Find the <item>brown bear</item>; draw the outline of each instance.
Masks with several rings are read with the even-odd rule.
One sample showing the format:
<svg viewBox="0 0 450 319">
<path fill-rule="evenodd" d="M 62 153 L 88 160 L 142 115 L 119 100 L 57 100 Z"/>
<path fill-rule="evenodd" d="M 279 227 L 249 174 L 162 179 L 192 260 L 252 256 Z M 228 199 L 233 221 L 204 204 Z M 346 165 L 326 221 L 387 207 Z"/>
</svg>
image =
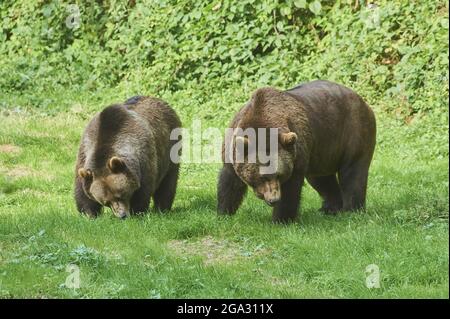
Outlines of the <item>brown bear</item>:
<svg viewBox="0 0 450 319">
<path fill-rule="evenodd" d="M 273 222 L 290 222 L 297 218 L 302 186 L 305 178 L 320 195 L 323 200 L 322 211 L 333 214 L 342 210 L 356 210 L 364 208 L 365 204 L 368 173 L 376 142 L 376 125 L 374 113 L 361 97 L 349 88 L 327 81 L 318 80 L 303 84 L 286 91 L 268 87 L 256 90 L 251 99 L 235 116 L 230 126 L 233 129 L 278 128 L 278 137 L 277 170 L 272 174 L 261 174 L 261 163 L 258 159 L 254 164 L 244 159 L 244 162 L 225 161 L 225 145 L 231 141 L 232 148 L 236 149 L 237 139 L 247 145 L 252 142 L 247 136 L 232 135 L 225 139 L 222 150 L 224 165 L 220 172 L 218 184 L 218 213 L 223 214 L 234 214 L 240 205 L 246 192 L 247 186 L 252 187 L 257 196 L 273 207 Z M 248 152 L 243 158 L 248 159 Z"/>
<path fill-rule="evenodd" d="M 148 208 L 152 196 L 156 208 L 163 211 L 171 208 L 175 195 L 178 177 L 179 167 L 178 161 L 172 161 L 170 157 L 170 148 L 182 139 L 180 135 L 177 140 L 171 140 L 170 135 L 173 129 L 181 126 L 181 122 L 173 109 L 166 103 L 156 98 L 138 96 L 130 99 L 124 103 L 109 106 L 95 116 L 88 124 L 82 137 L 76 164 L 75 191 L 75 198 L 77 207 L 80 212 L 96 218 L 103 206 L 110 207 L 116 216 L 123 219 L 133 213 L 145 212 Z"/>
</svg>

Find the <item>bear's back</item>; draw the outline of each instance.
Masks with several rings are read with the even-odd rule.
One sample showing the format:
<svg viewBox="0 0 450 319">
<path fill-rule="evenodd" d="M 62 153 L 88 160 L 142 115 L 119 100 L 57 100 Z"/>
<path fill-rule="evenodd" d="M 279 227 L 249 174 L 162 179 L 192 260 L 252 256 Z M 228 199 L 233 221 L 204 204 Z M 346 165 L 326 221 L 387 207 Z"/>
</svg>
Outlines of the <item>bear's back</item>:
<svg viewBox="0 0 450 319">
<path fill-rule="evenodd" d="M 80 155 L 87 160 L 89 168 L 104 167 L 107 159 L 113 155 L 142 154 L 149 154 L 158 157 L 162 156 L 166 157 L 167 150 L 165 149 L 170 143 L 170 134 L 173 129 L 181 126 L 181 122 L 175 112 L 169 105 L 161 100 L 155 98 L 143 96 L 138 96 L 129 99 L 122 104 L 118 104 L 110 105 L 94 116 L 87 126 L 83 135 Z"/>
<path fill-rule="evenodd" d="M 151 127 L 162 129 L 166 129 L 171 130 L 178 127 L 181 127 L 181 122 L 174 110 L 165 102 L 157 98 L 151 97 L 141 96 L 137 96 L 127 100 L 124 105 L 126 109 L 135 112 L 148 122 Z"/>
<path fill-rule="evenodd" d="M 355 92 L 349 88 L 334 82 L 323 80 L 310 81 L 312 82 L 303 83 L 291 89 L 284 91 L 287 93 L 297 99 L 305 106 L 307 111 L 310 110 L 311 112 L 318 111 L 317 109 L 324 109 L 322 111 L 330 111 L 329 106 L 335 107 L 337 112 L 338 111 L 346 113 L 355 111 L 355 107 L 358 112 L 367 112 L 371 113 L 370 109 L 362 98 Z"/>
</svg>

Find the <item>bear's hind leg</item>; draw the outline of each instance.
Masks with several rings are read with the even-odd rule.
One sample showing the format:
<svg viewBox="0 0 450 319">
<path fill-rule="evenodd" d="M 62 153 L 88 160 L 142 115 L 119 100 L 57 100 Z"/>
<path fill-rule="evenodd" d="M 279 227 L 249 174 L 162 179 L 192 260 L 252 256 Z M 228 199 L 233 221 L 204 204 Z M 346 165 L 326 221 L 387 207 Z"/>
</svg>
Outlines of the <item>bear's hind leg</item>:
<svg viewBox="0 0 450 319">
<path fill-rule="evenodd" d="M 158 188 L 155 192 L 153 196 L 155 208 L 161 211 L 166 211 L 171 209 L 175 197 L 176 191 L 179 172 L 179 164 L 173 164 L 173 165 L 161 182 Z"/>
<path fill-rule="evenodd" d="M 218 203 L 217 209 L 219 214 L 225 215 L 229 215 L 234 214 L 242 202 L 247 190 L 247 186 L 236 174 L 233 167 L 229 164 L 225 164 L 221 170 L 219 177 L 217 193 Z"/>
<path fill-rule="evenodd" d="M 312 177 L 308 177 L 307 179 L 309 183 L 319 194 L 323 200 L 323 204 L 320 210 L 328 214 L 334 214 L 339 211 L 343 209 L 343 203 L 341 191 L 337 180 L 336 175 L 330 175 L 328 176 Z"/>
<path fill-rule="evenodd" d="M 368 174 L 369 164 L 365 160 L 360 160 L 340 169 L 338 173 L 339 183 L 342 191 L 343 199 L 343 209 L 347 211 L 351 211 L 365 208 L 366 191 L 367 187 Z"/>
<path fill-rule="evenodd" d="M 77 208 L 79 212 L 93 218 L 97 217 L 100 213 L 102 206 L 97 202 L 92 200 L 88 197 L 86 195 L 83 190 L 82 185 L 82 183 L 79 177 L 77 177 L 75 183 L 75 192 L 74 194 Z"/>
<path fill-rule="evenodd" d="M 281 198 L 279 202 L 275 204 L 272 215 L 272 219 L 274 223 L 289 223 L 295 221 L 298 217 L 298 212 L 300 204 L 300 200 L 301 190 L 305 178 L 294 173 L 285 183 L 281 184 Z"/>
</svg>

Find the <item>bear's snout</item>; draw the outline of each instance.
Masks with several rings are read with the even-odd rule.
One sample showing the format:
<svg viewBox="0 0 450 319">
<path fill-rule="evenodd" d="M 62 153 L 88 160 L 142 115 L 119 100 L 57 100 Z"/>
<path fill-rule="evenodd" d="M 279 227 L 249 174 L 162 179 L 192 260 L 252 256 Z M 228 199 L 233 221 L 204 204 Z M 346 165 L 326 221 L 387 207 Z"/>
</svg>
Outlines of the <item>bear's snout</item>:
<svg viewBox="0 0 450 319">
<path fill-rule="evenodd" d="M 270 206 L 274 206 L 280 199 L 279 192 L 276 193 L 278 194 L 268 196 L 264 198 L 265 202 Z"/>
<path fill-rule="evenodd" d="M 123 220 L 124 219 L 128 218 L 127 217 L 127 216 L 126 212 L 120 212 L 119 214 L 118 212 L 118 217 Z"/>
<path fill-rule="evenodd" d="M 123 220 L 127 218 L 129 214 L 128 215 L 127 211 L 123 210 L 117 210 L 119 211 L 114 211 L 114 213 L 119 219 Z"/>
<path fill-rule="evenodd" d="M 111 206 L 113 212 L 115 216 L 123 220 L 127 218 L 129 214 L 129 205 L 119 202 L 113 202 Z"/>
<path fill-rule="evenodd" d="M 270 206 L 274 206 L 281 198 L 280 184 L 278 180 L 270 180 L 272 181 L 265 182 L 263 185 L 262 190 L 257 193 L 264 195 L 259 198 L 264 199 L 264 201 Z"/>
</svg>

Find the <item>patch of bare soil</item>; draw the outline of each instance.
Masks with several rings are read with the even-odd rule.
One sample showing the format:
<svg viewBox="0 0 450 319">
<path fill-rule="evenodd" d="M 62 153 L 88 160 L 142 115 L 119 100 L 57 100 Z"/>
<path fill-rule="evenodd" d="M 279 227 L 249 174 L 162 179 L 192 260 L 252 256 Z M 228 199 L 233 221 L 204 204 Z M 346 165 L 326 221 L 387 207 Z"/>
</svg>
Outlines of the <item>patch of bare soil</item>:
<svg viewBox="0 0 450 319">
<path fill-rule="evenodd" d="M 185 240 L 175 240 L 169 241 L 168 246 L 176 255 L 184 257 L 197 256 L 201 256 L 206 266 L 217 264 L 229 264 L 252 256 L 264 254 L 268 252 L 266 249 L 260 249 L 250 252 L 247 251 L 242 247 L 236 243 L 226 240 L 220 239 L 222 240 L 216 239 L 211 236 L 207 236 L 192 242 Z"/>
<path fill-rule="evenodd" d="M 16 154 L 21 152 L 21 148 L 17 146 L 10 144 L 0 144 L 0 153 L 9 153 Z"/>
<path fill-rule="evenodd" d="M 1 168 L 0 166 L 0 174 L 4 175 L 9 178 L 14 179 L 18 179 L 26 177 L 33 177 L 44 178 L 49 180 L 53 178 L 53 175 L 51 175 L 47 173 L 38 171 L 23 165 L 16 165 L 16 166 L 9 168 Z"/>
</svg>

